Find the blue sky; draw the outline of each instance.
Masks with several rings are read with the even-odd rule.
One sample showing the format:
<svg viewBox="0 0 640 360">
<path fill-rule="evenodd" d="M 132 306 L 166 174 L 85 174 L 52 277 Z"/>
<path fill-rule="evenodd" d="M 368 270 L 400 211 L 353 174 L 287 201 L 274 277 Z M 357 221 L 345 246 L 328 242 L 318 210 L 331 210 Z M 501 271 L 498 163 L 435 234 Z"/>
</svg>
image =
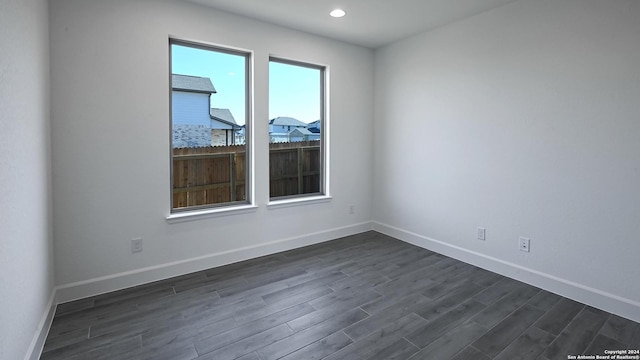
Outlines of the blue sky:
<svg viewBox="0 0 640 360">
<path fill-rule="evenodd" d="M 312 122 L 320 119 L 320 70 L 316 69 L 274 62 L 270 62 L 269 71 L 269 118 L 271 119 L 275 117 L 282 116 L 292 117 L 306 123 Z"/>
<path fill-rule="evenodd" d="M 237 123 L 241 125 L 245 123 L 245 58 L 241 56 L 230 54 L 177 45 L 172 45 L 172 72 L 176 74 L 209 77 L 217 91 L 211 98 L 211 107 L 230 109 Z M 320 119 L 320 70 L 274 62 L 270 62 L 269 71 L 269 119 L 280 116 L 286 116 L 295 118 L 306 123 Z"/>
</svg>

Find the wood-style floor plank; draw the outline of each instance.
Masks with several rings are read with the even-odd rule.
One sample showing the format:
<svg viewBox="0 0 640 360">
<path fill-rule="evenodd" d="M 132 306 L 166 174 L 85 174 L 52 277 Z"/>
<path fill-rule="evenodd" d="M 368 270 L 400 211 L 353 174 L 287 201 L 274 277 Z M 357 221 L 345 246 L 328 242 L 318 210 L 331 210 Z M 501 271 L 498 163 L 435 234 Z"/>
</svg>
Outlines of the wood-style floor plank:
<svg viewBox="0 0 640 360">
<path fill-rule="evenodd" d="M 560 333 L 573 319 L 584 307 L 584 305 L 569 299 L 563 298 L 543 316 L 536 325 L 539 328 L 555 335 L 559 335 Z"/>
<path fill-rule="evenodd" d="M 492 357 L 496 356 L 518 337 L 537 320 L 543 315 L 543 311 L 528 305 L 524 305 L 509 315 L 496 326 L 492 328 L 479 339 L 473 343 L 473 346 L 482 352 Z"/>
<path fill-rule="evenodd" d="M 416 354 L 411 360 L 441 359 L 449 359 L 476 340 L 485 333 L 486 333 L 487 329 L 473 322 L 469 322 L 456 327 L 449 331 Z"/>
<path fill-rule="evenodd" d="M 561 357 L 566 354 L 580 354 L 585 351 L 593 339 L 597 334 L 608 318 L 609 314 L 601 311 L 585 307 L 551 344 L 546 350 L 545 355 L 550 359 Z"/>
<path fill-rule="evenodd" d="M 299 359 L 317 360 L 322 359 L 340 350 L 353 343 L 353 341 L 341 330 L 330 335 L 319 341 L 313 343 L 291 353 L 281 358 L 283 360 L 301 360 Z"/>
<path fill-rule="evenodd" d="M 491 358 L 471 346 L 469 346 L 466 348 L 451 359 L 452 360 L 491 360 Z"/>
<path fill-rule="evenodd" d="M 538 358 L 551 343 L 554 339 L 553 335 L 535 327 L 531 327 L 514 341 L 494 359 L 499 360 L 510 360 L 514 359 L 529 360 L 534 360 Z"/>
</svg>

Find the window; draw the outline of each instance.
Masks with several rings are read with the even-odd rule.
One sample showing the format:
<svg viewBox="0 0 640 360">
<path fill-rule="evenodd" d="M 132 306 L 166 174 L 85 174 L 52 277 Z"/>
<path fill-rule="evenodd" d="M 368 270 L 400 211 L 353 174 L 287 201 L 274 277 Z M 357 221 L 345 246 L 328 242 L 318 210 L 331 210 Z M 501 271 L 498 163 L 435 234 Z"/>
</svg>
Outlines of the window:
<svg viewBox="0 0 640 360">
<path fill-rule="evenodd" d="M 324 89 L 325 67 L 281 59 L 271 58 L 269 66 L 269 169 L 270 199 L 278 199 L 325 194 L 324 145 L 325 112 Z"/>
<path fill-rule="evenodd" d="M 249 188 L 247 138 L 247 126 L 249 115 L 249 66 L 250 54 L 241 52 L 171 39 L 170 44 L 171 140 L 171 212 L 247 203 Z"/>
</svg>

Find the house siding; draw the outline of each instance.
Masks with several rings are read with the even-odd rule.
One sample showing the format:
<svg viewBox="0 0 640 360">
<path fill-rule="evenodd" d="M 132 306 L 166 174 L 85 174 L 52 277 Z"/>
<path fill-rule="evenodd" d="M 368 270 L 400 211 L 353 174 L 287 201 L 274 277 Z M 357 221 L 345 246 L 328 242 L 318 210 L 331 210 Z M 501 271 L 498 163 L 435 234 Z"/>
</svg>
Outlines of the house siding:
<svg viewBox="0 0 640 360">
<path fill-rule="evenodd" d="M 208 127 L 210 126 L 209 106 L 209 94 L 178 91 L 172 91 L 172 120 L 174 125 L 182 125 L 186 124 L 193 125 L 200 125 Z"/>
<path fill-rule="evenodd" d="M 209 94 L 176 91 L 172 91 L 172 121 L 173 127 L 172 131 L 173 143 L 173 148 L 211 146 L 211 120 L 209 114 Z"/>
</svg>

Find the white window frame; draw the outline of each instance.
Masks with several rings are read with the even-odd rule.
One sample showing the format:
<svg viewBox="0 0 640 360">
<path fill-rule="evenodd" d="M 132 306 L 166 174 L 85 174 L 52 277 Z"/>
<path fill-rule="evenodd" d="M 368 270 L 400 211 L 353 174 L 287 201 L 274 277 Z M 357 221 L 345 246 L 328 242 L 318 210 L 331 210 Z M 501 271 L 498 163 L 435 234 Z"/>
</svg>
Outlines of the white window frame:
<svg viewBox="0 0 640 360">
<path fill-rule="evenodd" d="M 254 119 L 253 112 L 254 104 L 253 100 L 254 88 L 254 52 L 250 50 L 186 39 L 174 37 L 169 37 L 168 45 L 169 61 L 168 77 L 169 81 L 169 159 L 170 167 L 169 190 L 169 213 L 165 218 L 170 222 L 178 222 L 194 220 L 204 218 L 251 212 L 257 209 L 255 202 L 255 159 L 253 137 Z M 245 68 L 245 104 L 245 195 L 245 200 L 215 204 L 211 204 L 175 209 L 173 202 L 173 143 L 172 94 L 172 45 L 184 46 L 242 56 L 246 57 Z"/>
<path fill-rule="evenodd" d="M 316 193 L 301 194 L 277 197 L 273 198 L 268 193 L 269 199 L 267 206 L 270 209 L 311 204 L 329 202 L 332 198 L 330 194 L 330 118 L 330 66 L 313 62 L 303 61 L 275 55 L 269 55 L 269 63 L 275 62 L 321 70 L 320 109 L 320 169 L 321 173 L 320 180 L 320 191 Z M 270 182 L 270 173 L 267 180 Z"/>
</svg>

